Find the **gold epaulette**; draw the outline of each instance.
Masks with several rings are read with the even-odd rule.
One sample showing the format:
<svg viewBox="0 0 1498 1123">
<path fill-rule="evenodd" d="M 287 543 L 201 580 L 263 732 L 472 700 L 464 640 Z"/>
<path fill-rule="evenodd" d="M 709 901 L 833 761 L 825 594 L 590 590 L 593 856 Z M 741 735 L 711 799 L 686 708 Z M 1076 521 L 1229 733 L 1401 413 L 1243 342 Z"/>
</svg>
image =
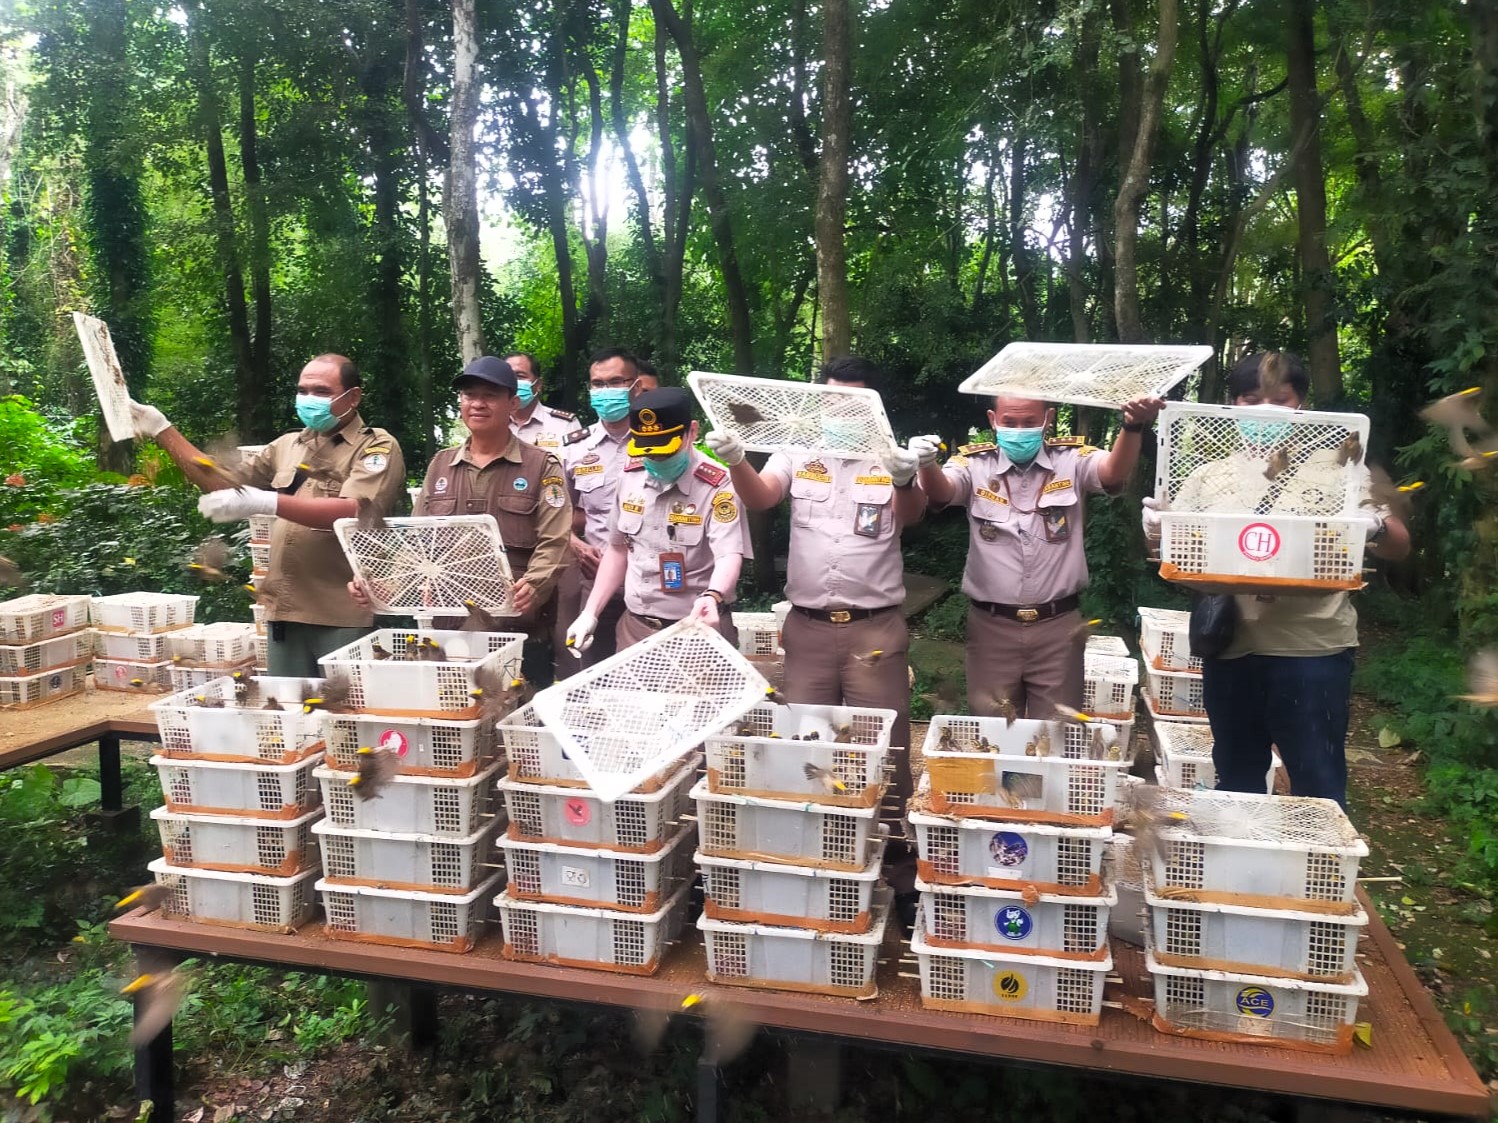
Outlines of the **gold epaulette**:
<svg viewBox="0 0 1498 1123">
<path fill-rule="evenodd" d="M 995 443 L 991 442 L 980 442 L 960 446 L 958 451 L 962 456 L 967 456 L 995 450 L 997 447 Z"/>
</svg>

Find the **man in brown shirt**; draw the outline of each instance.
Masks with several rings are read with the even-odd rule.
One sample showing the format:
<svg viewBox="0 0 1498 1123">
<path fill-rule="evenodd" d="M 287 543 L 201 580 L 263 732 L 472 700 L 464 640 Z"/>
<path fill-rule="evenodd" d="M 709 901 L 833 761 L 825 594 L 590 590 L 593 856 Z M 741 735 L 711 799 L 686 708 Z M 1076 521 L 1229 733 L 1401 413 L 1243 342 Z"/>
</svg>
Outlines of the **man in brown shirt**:
<svg viewBox="0 0 1498 1123">
<path fill-rule="evenodd" d="M 232 522 L 258 515 L 274 515 L 269 572 L 257 585 L 257 596 L 267 609 L 269 673 L 280 677 L 321 677 L 317 658 L 366 634 L 372 628 L 373 614 L 346 591 L 352 572 L 331 528 L 338 518 L 356 517 L 359 499 L 370 499 L 386 510 L 399 503 L 406 476 L 401 447 L 386 430 L 366 425 L 358 411 L 362 393 L 358 368 L 342 355 L 324 354 L 307 363 L 298 379 L 297 412 L 305 428 L 281 436 L 244 462 L 240 476 L 246 486 L 238 487 L 203 463 L 206 458 L 155 407 L 131 403 L 138 437 L 154 440 L 205 494 L 198 503 L 201 513 L 216 522 Z"/>
</svg>

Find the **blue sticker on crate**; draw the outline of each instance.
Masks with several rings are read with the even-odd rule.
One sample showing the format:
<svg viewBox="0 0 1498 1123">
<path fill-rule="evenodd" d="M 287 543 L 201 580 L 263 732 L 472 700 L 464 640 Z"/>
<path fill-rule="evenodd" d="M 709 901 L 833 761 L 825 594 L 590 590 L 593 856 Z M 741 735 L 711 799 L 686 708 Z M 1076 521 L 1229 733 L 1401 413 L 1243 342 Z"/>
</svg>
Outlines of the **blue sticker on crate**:
<svg viewBox="0 0 1498 1123">
<path fill-rule="evenodd" d="M 1236 997 L 1236 1006 L 1242 1015 L 1263 1019 L 1273 1015 L 1275 1004 L 1272 994 L 1262 987 L 1249 985 L 1239 990 Z"/>
<path fill-rule="evenodd" d="M 997 911 L 995 918 L 995 925 L 998 932 L 1004 939 L 1011 941 L 1021 941 L 1027 938 L 1033 930 L 1033 921 L 1031 915 L 1025 908 L 1018 906 L 1007 906 Z"/>
<path fill-rule="evenodd" d="M 49 677 L 48 683 L 49 689 L 58 689 L 62 686 L 63 676 L 60 674 L 55 674 Z"/>
<path fill-rule="evenodd" d="M 1028 845 L 1023 836 L 1009 832 L 997 832 L 992 836 L 989 846 L 991 857 L 999 867 L 1017 867 L 1024 863 L 1028 855 Z"/>
</svg>

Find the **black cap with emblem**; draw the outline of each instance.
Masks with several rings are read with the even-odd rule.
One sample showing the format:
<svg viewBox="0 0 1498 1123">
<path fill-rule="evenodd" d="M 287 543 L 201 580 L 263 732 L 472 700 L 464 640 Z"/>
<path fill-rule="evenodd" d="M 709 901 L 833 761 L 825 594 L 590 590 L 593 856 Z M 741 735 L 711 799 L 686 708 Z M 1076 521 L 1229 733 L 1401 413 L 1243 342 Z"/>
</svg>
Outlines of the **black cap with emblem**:
<svg viewBox="0 0 1498 1123">
<path fill-rule="evenodd" d="M 692 410 L 693 398 L 687 391 L 678 387 L 664 387 L 642 393 L 630 403 L 630 440 L 626 449 L 629 456 L 672 455 L 681 448 L 693 419 Z"/>
<path fill-rule="evenodd" d="M 507 389 L 514 393 L 518 387 L 518 382 L 515 372 L 503 359 L 491 356 L 482 356 L 467 364 L 460 375 L 453 380 L 452 387 L 460 390 L 464 385 L 476 382 L 481 382 L 502 389 Z"/>
</svg>

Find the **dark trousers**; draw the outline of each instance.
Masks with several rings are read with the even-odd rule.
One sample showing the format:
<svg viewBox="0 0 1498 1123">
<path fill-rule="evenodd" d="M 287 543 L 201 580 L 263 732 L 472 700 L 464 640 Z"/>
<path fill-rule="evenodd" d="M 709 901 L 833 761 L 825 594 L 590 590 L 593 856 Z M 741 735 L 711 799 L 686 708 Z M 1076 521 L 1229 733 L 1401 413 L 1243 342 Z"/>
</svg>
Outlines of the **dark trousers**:
<svg viewBox="0 0 1498 1123">
<path fill-rule="evenodd" d="M 1213 756 L 1219 790 L 1262 792 L 1271 760 L 1271 744 L 1277 747 L 1288 772 L 1293 795 L 1334 799 L 1345 806 L 1346 786 L 1345 744 L 1348 727 L 1354 648 L 1327 655 L 1304 657 L 1249 655 L 1233 659 L 1203 660 L 1203 693 L 1214 741 Z"/>
</svg>

